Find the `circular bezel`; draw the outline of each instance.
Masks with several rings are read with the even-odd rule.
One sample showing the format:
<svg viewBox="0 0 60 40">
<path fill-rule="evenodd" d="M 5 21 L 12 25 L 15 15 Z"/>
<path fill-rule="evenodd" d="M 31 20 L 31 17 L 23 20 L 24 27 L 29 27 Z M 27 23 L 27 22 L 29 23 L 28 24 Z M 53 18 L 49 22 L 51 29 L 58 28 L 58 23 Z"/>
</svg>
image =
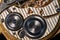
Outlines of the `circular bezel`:
<svg viewBox="0 0 60 40">
<path fill-rule="evenodd" d="M 25 30 L 27 36 L 34 39 L 39 38 L 43 35 L 44 35 L 45 31 L 46 31 L 47 25 L 44 19 L 38 15 L 32 15 L 28 17 L 27 17 L 24 22 L 23 26 Z M 27 25 L 31 23 L 28 23 L 34 20 L 40 21 L 38 22 L 42 25 L 38 27 L 40 28 L 39 31 L 37 33 L 33 33 L 29 30 L 28 26 L 29 27 L 32 25 Z"/>
<path fill-rule="evenodd" d="M 21 29 L 21 28 L 23 24 L 24 20 L 22 15 L 16 12 L 15 12 L 8 14 L 5 19 L 5 24 L 8 29 L 13 31 L 17 31 L 17 30 Z M 12 23 L 12 24 L 11 25 L 11 23 Z M 13 26 L 12 27 L 12 25 L 13 25 Z"/>
</svg>

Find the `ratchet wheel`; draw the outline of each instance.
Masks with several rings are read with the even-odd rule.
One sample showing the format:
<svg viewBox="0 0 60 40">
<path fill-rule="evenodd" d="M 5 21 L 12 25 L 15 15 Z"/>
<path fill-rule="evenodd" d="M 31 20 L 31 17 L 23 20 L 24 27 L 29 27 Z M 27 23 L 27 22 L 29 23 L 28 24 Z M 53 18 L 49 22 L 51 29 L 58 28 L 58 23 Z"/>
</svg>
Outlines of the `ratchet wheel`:
<svg viewBox="0 0 60 40">
<path fill-rule="evenodd" d="M 60 27 L 60 1 L 58 0 L 0 0 L 0 34 L 3 34 L 6 39 L 7 40 L 49 40 L 56 35 L 56 34 Z"/>
</svg>

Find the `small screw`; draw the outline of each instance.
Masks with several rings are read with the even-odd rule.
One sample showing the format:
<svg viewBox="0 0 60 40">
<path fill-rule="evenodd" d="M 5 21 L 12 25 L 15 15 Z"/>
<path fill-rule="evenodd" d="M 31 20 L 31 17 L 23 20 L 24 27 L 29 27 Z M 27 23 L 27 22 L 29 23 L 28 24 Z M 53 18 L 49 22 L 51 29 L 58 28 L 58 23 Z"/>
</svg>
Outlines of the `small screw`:
<svg viewBox="0 0 60 40">
<path fill-rule="evenodd" d="M 23 31 L 19 32 L 18 34 L 20 38 L 24 38 L 25 34 L 25 32 Z"/>
<path fill-rule="evenodd" d="M 56 5 L 55 8 L 58 8 L 58 5 Z"/>
<path fill-rule="evenodd" d="M 14 31 L 13 35 L 17 34 L 15 33 Z"/>
<path fill-rule="evenodd" d="M 16 10 L 16 8 L 13 8 L 13 10 Z"/>
<path fill-rule="evenodd" d="M 4 19 L 1 19 L 1 22 L 4 22 Z"/>
</svg>

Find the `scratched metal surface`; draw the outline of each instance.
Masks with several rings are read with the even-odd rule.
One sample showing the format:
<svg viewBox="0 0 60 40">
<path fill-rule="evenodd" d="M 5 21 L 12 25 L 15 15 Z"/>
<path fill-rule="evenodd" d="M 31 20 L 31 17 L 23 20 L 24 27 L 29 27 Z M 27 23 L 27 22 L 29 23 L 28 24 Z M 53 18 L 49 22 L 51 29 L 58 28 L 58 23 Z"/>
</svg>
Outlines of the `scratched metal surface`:
<svg viewBox="0 0 60 40">
<path fill-rule="evenodd" d="M 9 7 L 8 9 L 12 11 L 13 12 L 17 12 L 23 15 L 24 19 L 30 15 L 35 14 L 39 15 L 42 16 L 47 16 L 52 15 L 57 13 L 56 9 L 59 8 L 59 4 L 58 4 L 57 0 L 55 0 L 48 5 L 44 7 L 38 8 L 31 7 L 26 8 L 20 8 L 13 6 Z M 49 18 L 43 18 L 45 19 L 47 24 L 47 28 L 45 33 L 40 39 L 46 36 L 51 33 L 51 30 L 52 32 L 55 27 L 58 21 L 59 17 L 59 15 L 56 15 L 58 16 L 54 16 Z M 19 36 L 17 34 L 18 31 L 16 31 L 16 35 L 13 35 L 14 30 L 13 32 L 7 29 L 4 22 L 3 21 L 3 25 L 9 33 L 17 38 L 21 39 L 22 40 L 28 40 L 26 39 L 31 40 L 35 40 L 35 39 L 31 39 L 27 37 L 21 38 L 23 39 L 19 38 Z M 4 18 L 9 14 L 8 10 L 3 11 L 0 15 L 0 20 L 2 19 L 6 19 Z M 28 11 L 29 8 L 34 12 L 30 14 L 26 14 L 29 12 Z M 40 11 L 42 8 L 44 13 L 41 15 L 40 12 Z M 55 7 L 57 4 L 58 7 L 57 8 Z M 16 8 L 14 11 L 13 8 Z M 36 40 L 37 40 L 38 39 L 36 39 Z"/>
</svg>

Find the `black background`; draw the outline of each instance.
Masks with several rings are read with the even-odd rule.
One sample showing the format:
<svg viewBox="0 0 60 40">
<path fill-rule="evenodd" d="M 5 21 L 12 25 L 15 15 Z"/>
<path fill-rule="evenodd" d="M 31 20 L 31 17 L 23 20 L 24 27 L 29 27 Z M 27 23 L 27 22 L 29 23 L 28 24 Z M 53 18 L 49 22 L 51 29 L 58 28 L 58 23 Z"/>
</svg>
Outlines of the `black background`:
<svg viewBox="0 0 60 40">
<path fill-rule="evenodd" d="M 54 37 L 50 39 L 47 40 L 60 40 L 60 33 L 58 34 Z M 3 34 L 0 34 L 0 40 L 7 40 Z"/>
</svg>

